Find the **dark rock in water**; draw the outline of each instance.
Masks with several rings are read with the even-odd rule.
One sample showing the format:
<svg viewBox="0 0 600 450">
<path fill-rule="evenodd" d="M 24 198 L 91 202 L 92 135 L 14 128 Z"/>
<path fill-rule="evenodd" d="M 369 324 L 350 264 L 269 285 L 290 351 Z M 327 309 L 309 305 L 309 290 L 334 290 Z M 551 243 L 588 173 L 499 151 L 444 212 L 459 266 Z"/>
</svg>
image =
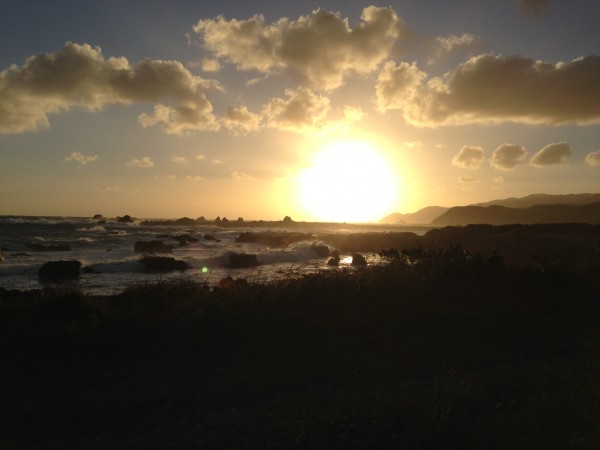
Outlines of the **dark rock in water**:
<svg viewBox="0 0 600 450">
<path fill-rule="evenodd" d="M 157 240 L 150 241 L 137 241 L 134 246 L 134 253 L 172 253 L 172 247 L 165 244 L 161 241 Z"/>
<path fill-rule="evenodd" d="M 202 223 L 206 222 L 206 220 L 204 216 L 201 216 L 197 218 L 196 221 Z"/>
<path fill-rule="evenodd" d="M 328 246 L 324 245 L 313 244 L 311 247 L 311 251 L 312 250 L 318 255 L 322 257 L 328 257 L 330 256 L 330 252 Z"/>
<path fill-rule="evenodd" d="M 96 214 L 93 216 L 93 220 L 103 220 L 104 218 L 102 214 Z"/>
<path fill-rule="evenodd" d="M 354 266 L 365 266 L 367 265 L 367 261 L 366 260 L 361 254 L 355 253 L 356 254 L 352 254 L 352 261 L 351 265 Z"/>
<path fill-rule="evenodd" d="M 338 255 L 337 257 L 333 257 L 328 260 L 328 266 L 338 266 L 340 261 L 340 259 Z"/>
<path fill-rule="evenodd" d="M 186 217 L 182 217 L 184 218 L 180 218 L 174 221 L 174 224 L 179 225 L 192 225 L 196 224 L 196 221 L 193 219 Z"/>
<path fill-rule="evenodd" d="M 230 256 L 229 267 L 234 268 L 244 268 L 255 267 L 259 265 L 257 255 L 253 254 L 231 254 Z"/>
<path fill-rule="evenodd" d="M 40 280 L 47 281 L 54 281 L 72 279 L 79 279 L 81 262 L 74 260 L 65 261 L 61 260 L 59 261 L 51 261 L 47 262 L 40 268 L 38 272 Z"/>
<path fill-rule="evenodd" d="M 42 244 L 36 243 L 31 244 L 24 244 L 29 248 L 35 251 L 70 251 L 71 249 L 70 245 L 66 244 L 52 244 L 46 243 Z"/>
<path fill-rule="evenodd" d="M 84 266 L 81 270 L 81 272 L 86 274 L 90 274 L 99 273 L 94 270 L 93 266 Z"/>
<path fill-rule="evenodd" d="M 126 215 L 122 217 L 117 217 L 117 222 L 122 223 L 132 223 L 133 221 L 133 219 L 128 215 Z"/>
<path fill-rule="evenodd" d="M 221 242 L 221 240 L 214 237 L 210 235 L 206 234 L 205 236 L 204 234 L 204 239 L 210 241 Z"/>
<path fill-rule="evenodd" d="M 146 270 L 152 272 L 160 272 L 177 271 L 181 271 L 189 269 L 188 264 L 184 261 L 178 260 L 172 257 L 154 256 L 147 256 L 140 259 L 139 262 L 145 265 Z"/>
</svg>

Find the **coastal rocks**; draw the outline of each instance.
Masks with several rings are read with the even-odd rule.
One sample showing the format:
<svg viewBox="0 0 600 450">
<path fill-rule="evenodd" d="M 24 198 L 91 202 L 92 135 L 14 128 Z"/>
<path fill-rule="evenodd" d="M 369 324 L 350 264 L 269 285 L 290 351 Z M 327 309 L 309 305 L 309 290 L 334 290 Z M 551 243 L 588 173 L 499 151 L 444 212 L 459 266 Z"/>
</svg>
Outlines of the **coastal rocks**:
<svg viewBox="0 0 600 450">
<path fill-rule="evenodd" d="M 319 256 L 324 257 L 328 257 L 330 256 L 330 252 L 328 246 L 319 244 L 314 244 L 311 246 L 311 250 Z"/>
<path fill-rule="evenodd" d="M 133 219 L 128 215 L 124 215 L 126 216 L 118 217 L 117 218 L 117 222 L 120 223 L 133 223 Z"/>
<path fill-rule="evenodd" d="M 276 232 L 267 231 L 258 233 L 248 232 L 243 232 L 235 240 L 236 243 L 257 243 L 276 248 L 284 248 L 295 242 L 301 242 L 299 241 L 314 239 L 313 235 L 308 233 Z"/>
<path fill-rule="evenodd" d="M 74 279 L 79 279 L 81 262 L 76 260 L 65 261 L 61 260 L 59 261 L 51 261 L 44 263 L 38 272 L 40 280 L 45 281 L 54 281 Z"/>
<path fill-rule="evenodd" d="M 256 254 L 233 253 L 229 257 L 229 263 L 228 267 L 233 268 L 246 268 L 255 267 L 259 265 L 258 259 Z"/>
<path fill-rule="evenodd" d="M 198 242 L 198 238 L 193 237 L 188 234 L 171 235 L 163 234 L 162 235 L 158 235 L 157 238 L 163 238 L 172 239 L 178 241 L 180 247 L 182 246 L 186 246 L 191 242 Z"/>
<path fill-rule="evenodd" d="M 357 267 L 363 267 L 367 265 L 367 262 L 365 258 L 361 254 L 355 253 L 353 254 L 352 255 L 352 261 L 351 265 Z"/>
<path fill-rule="evenodd" d="M 188 264 L 184 261 L 178 260 L 172 257 L 156 256 L 145 256 L 138 261 L 143 264 L 144 264 L 146 271 L 153 272 L 158 272 L 181 271 L 186 270 L 190 268 Z"/>
<path fill-rule="evenodd" d="M 216 238 L 211 235 L 205 234 L 204 236 L 204 240 L 207 241 L 221 242 L 221 240 Z"/>
<path fill-rule="evenodd" d="M 45 244 L 37 243 L 30 244 L 25 244 L 26 247 L 34 251 L 70 251 L 71 249 L 70 245 L 66 244 L 57 244 L 43 243 Z"/>
<path fill-rule="evenodd" d="M 150 241 L 137 241 L 134 245 L 134 253 L 172 253 L 173 250 L 171 246 L 165 244 L 159 240 L 154 240 Z"/>
<path fill-rule="evenodd" d="M 334 250 L 331 254 L 331 258 L 327 261 L 328 266 L 336 267 L 339 265 L 340 259 L 339 252 L 336 250 Z"/>
</svg>

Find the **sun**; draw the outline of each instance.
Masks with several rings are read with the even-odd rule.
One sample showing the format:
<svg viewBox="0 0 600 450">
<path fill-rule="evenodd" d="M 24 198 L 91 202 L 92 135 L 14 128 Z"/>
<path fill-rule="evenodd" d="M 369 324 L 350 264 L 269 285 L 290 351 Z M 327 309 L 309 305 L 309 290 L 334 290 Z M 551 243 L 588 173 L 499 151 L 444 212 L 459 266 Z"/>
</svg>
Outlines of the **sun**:
<svg viewBox="0 0 600 450">
<path fill-rule="evenodd" d="M 394 175 L 380 152 L 367 142 L 354 140 L 332 142 L 319 152 L 312 163 L 312 166 L 302 171 L 299 178 L 300 198 L 303 208 L 316 220 L 335 222 L 363 222 L 376 221 L 392 210 L 397 193 L 397 188 Z"/>
</svg>

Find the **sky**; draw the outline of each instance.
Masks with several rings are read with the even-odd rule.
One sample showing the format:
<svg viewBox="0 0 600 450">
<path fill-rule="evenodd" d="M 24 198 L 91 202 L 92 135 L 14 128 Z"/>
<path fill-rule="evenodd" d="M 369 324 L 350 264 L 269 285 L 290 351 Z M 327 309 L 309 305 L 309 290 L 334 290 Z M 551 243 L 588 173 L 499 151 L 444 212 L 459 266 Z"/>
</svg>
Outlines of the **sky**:
<svg viewBox="0 0 600 450">
<path fill-rule="evenodd" d="M 384 3 L 330 1 L 268 1 L 140 0 L 38 1 L 0 0 L 0 215 L 114 216 L 127 214 L 140 218 L 217 217 L 277 220 L 289 215 L 293 220 L 370 222 L 393 212 L 409 213 L 430 205 L 455 206 L 538 193 L 557 194 L 600 192 L 600 2 L 593 0 L 407 0 Z"/>
</svg>

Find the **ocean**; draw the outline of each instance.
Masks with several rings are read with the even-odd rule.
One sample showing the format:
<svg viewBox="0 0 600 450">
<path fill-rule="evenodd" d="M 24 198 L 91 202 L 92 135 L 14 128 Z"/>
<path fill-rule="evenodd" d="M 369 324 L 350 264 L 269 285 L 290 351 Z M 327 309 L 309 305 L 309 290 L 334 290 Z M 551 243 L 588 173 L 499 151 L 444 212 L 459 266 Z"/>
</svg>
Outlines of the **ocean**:
<svg viewBox="0 0 600 450">
<path fill-rule="evenodd" d="M 315 253 L 314 245 L 327 245 L 319 240 L 319 233 L 390 232 L 390 226 L 296 223 L 292 230 L 279 222 L 269 223 L 269 227 L 238 224 L 227 225 L 210 223 L 185 226 L 168 224 L 149 225 L 137 220 L 132 223 L 120 223 L 115 220 L 107 220 L 103 223 L 89 218 L 59 217 L 30 217 L 0 216 L 0 245 L 4 259 L 0 264 L 0 287 L 7 289 L 29 290 L 55 286 L 53 282 L 39 281 L 38 270 L 47 261 L 78 260 L 82 265 L 80 279 L 68 283 L 77 285 L 84 293 L 103 295 L 116 294 L 133 285 L 164 280 L 192 280 L 214 286 L 223 278 L 230 276 L 256 282 L 268 282 L 326 270 L 352 270 L 350 254 L 340 253 L 340 263 L 338 267 L 327 266 L 328 257 Z M 190 270 L 150 274 L 139 261 L 145 255 L 133 252 L 136 241 L 160 240 L 173 247 L 173 253 L 166 255 L 186 262 Z M 295 242 L 284 248 L 272 247 L 264 244 L 235 242 L 241 233 L 250 232 L 260 233 L 268 230 L 277 233 L 297 232 L 308 233 L 307 239 Z M 235 253 L 256 254 L 259 266 L 250 268 L 229 268 L 229 256 Z M 177 241 L 163 236 L 186 234 L 199 240 L 180 246 Z M 375 254 L 363 254 L 369 264 L 379 264 L 382 260 Z M 69 250 L 40 251 L 40 246 L 61 245 Z M 426 230 L 395 226 L 395 231 L 411 231 L 422 235 Z M 331 251 L 336 249 L 328 245 Z"/>
</svg>

